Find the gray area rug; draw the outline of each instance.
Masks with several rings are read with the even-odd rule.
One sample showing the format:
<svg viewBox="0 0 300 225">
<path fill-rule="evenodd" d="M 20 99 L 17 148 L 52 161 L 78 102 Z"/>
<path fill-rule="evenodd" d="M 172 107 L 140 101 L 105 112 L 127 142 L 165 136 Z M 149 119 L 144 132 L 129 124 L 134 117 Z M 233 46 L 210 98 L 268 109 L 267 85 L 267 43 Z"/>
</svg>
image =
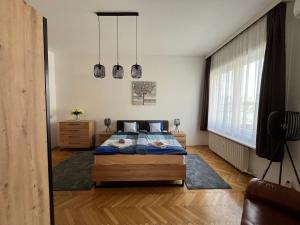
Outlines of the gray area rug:
<svg viewBox="0 0 300 225">
<path fill-rule="evenodd" d="M 88 151 L 80 151 L 75 153 L 70 157 L 62 162 L 53 169 L 53 190 L 56 191 L 79 190 L 88 190 L 93 187 L 93 183 L 91 179 L 92 168 L 94 159 L 93 155 L 93 151 Z"/>
<path fill-rule="evenodd" d="M 93 183 L 91 179 L 92 168 L 93 164 L 93 155 L 92 151 L 82 151 L 74 153 L 70 158 L 63 161 L 57 166 L 53 170 L 53 187 L 54 191 L 81 190 L 88 190 L 93 187 Z M 197 155 L 190 154 L 186 156 L 187 176 L 186 182 L 185 182 L 188 189 L 230 189 L 231 187 L 202 159 Z"/>
<path fill-rule="evenodd" d="M 197 155 L 191 154 L 190 154 L 186 156 L 187 178 L 185 183 L 188 189 L 229 189 L 232 187 L 224 181 L 206 162 Z"/>
</svg>

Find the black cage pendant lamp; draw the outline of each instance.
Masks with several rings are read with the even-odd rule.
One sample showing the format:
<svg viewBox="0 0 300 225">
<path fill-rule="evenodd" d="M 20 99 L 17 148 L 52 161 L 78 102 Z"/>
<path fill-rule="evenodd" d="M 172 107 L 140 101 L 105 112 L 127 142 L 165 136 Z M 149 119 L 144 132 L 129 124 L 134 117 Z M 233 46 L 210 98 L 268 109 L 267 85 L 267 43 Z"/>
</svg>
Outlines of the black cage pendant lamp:
<svg viewBox="0 0 300 225">
<path fill-rule="evenodd" d="M 98 44 L 99 50 L 99 63 L 94 65 L 94 76 L 97 78 L 104 78 L 105 76 L 105 69 L 104 65 L 101 65 L 100 60 L 101 55 L 100 54 L 101 47 L 100 30 L 100 19 L 98 15 L 98 27 L 99 37 L 98 41 L 99 40 Z"/>
<path fill-rule="evenodd" d="M 119 52 L 118 37 L 118 15 L 117 17 L 117 65 L 114 65 L 113 68 L 112 72 L 113 78 L 118 79 L 123 79 L 124 74 L 124 70 L 122 66 L 120 65 L 119 64 Z"/>
<path fill-rule="evenodd" d="M 141 78 L 142 74 L 142 69 L 141 65 L 138 65 L 137 60 L 137 15 L 136 18 L 136 64 L 134 64 L 131 68 L 131 74 L 132 78 L 136 78 L 137 79 Z"/>
<path fill-rule="evenodd" d="M 95 65 L 94 66 L 94 76 L 97 78 L 104 78 L 105 76 L 105 68 L 100 62 L 100 50 L 101 48 L 100 43 L 101 45 L 100 38 L 100 18 L 101 16 L 108 17 L 106 16 L 110 17 L 112 16 L 117 18 L 117 64 L 113 66 L 112 72 L 113 78 L 118 79 L 123 79 L 124 75 L 124 71 L 123 67 L 119 64 L 119 53 L 118 32 L 118 17 L 121 16 L 135 16 L 136 18 L 136 64 L 132 66 L 131 70 L 131 74 L 133 78 L 140 78 L 142 74 L 142 68 L 141 66 L 137 64 L 137 16 L 139 16 L 139 12 L 95 12 L 95 13 L 98 17 L 99 38 L 99 63 Z"/>
</svg>

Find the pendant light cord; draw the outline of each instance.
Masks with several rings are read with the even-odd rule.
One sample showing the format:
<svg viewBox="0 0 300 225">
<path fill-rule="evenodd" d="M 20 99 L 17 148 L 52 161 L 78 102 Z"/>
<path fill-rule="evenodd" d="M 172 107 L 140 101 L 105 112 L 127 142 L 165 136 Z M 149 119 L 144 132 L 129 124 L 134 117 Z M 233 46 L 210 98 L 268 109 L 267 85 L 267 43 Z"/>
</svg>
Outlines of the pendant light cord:
<svg viewBox="0 0 300 225">
<path fill-rule="evenodd" d="M 119 51 L 118 38 L 118 15 L 117 17 L 117 65 L 119 65 Z"/>
<path fill-rule="evenodd" d="M 136 18 L 136 65 L 137 63 L 137 47 L 138 49 L 137 40 L 137 15 Z"/>
<path fill-rule="evenodd" d="M 100 65 L 100 61 L 101 53 L 100 55 L 101 44 L 100 37 L 101 39 L 100 34 L 100 18 L 98 15 L 98 25 L 99 39 L 99 63 Z"/>
</svg>

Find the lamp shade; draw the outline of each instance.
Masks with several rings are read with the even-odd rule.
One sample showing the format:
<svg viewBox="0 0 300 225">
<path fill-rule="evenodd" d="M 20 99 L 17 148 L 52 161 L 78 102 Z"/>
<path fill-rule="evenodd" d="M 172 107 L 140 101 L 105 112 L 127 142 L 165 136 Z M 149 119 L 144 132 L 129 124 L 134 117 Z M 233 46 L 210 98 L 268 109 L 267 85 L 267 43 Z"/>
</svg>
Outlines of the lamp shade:
<svg viewBox="0 0 300 225">
<path fill-rule="evenodd" d="M 135 64 L 131 67 L 131 74 L 132 78 L 136 78 L 137 79 L 141 78 L 142 74 L 142 69 L 141 65 Z"/>
<path fill-rule="evenodd" d="M 99 39 L 99 63 L 94 65 L 94 77 L 97 78 L 104 78 L 105 76 L 105 68 L 102 64 L 101 66 L 100 59 L 100 51 L 101 47 L 100 32 L 100 19 L 98 15 L 98 23 Z"/>
<path fill-rule="evenodd" d="M 137 59 L 137 55 L 138 49 L 137 51 L 138 46 L 137 41 L 138 40 L 137 37 L 137 15 L 136 17 L 136 50 L 135 48 L 136 52 L 136 64 L 132 65 L 131 70 L 131 74 L 132 78 L 138 79 L 141 78 L 142 74 L 142 68 L 139 64 L 138 66 Z"/>
<path fill-rule="evenodd" d="M 110 126 L 111 124 L 111 119 L 109 118 L 105 118 L 104 121 L 105 126 Z"/>
<path fill-rule="evenodd" d="M 99 64 L 95 64 L 94 67 L 94 76 L 97 78 L 104 78 L 105 76 L 105 67 L 103 65 Z"/>
<path fill-rule="evenodd" d="M 176 118 L 175 120 L 174 118 L 174 124 L 176 127 L 180 125 L 180 119 Z"/>
<path fill-rule="evenodd" d="M 113 70 L 112 72 L 113 78 L 118 79 L 123 79 L 124 73 L 123 67 L 120 65 L 115 65 L 113 66 Z"/>
</svg>

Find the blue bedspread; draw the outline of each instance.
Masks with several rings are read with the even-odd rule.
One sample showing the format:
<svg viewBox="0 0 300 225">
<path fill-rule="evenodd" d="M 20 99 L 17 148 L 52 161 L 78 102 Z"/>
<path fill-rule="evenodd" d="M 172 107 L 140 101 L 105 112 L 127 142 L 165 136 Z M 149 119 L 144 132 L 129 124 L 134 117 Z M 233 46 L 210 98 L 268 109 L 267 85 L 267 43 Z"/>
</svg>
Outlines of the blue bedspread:
<svg viewBox="0 0 300 225">
<path fill-rule="evenodd" d="M 106 141 L 100 146 L 95 149 L 94 154 L 145 154 L 166 155 L 187 155 L 186 151 L 173 136 L 169 133 L 126 133 L 115 133 Z M 129 147 L 121 148 L 110 146 L 111 143 L 115 142 L 120 139 L 131 139 L 133 144 Z M 149 144 L 156 141 L 164 141 L 168 143 L 168 145 L 164 147 L 157 147 Z"/>
<path fill-rule="evenodd" d="M 140 133 L 138 137 L 136 149 L 136 153 L 139 154 L 155 154 L 160 155 L 167 154 L 173 155 L 171 154 L 183 155 L 187 154 L 186 151 L 180 144 L 173 136 L 172 134 L 168 133 Z M 168 145 L 163 147 L 157 147 L 149 144 L 157 141 L 168 142 Z"/>
<path fill-rule="evenodd" d="M 138 133 L 118 132 L 120 133 L 115 133 L 107 140 L 100 146 L 98 147 L 94 150 L 94 154 L 135 154 L 137 141 L 138 137 Z M 118 148 L 111 146 L 110 145 L 110 144 L 119 140 L 120 139 L 131 139 L 132 141 L 132 145 L 128 147 L 122 148 Z"/>
</svg>

